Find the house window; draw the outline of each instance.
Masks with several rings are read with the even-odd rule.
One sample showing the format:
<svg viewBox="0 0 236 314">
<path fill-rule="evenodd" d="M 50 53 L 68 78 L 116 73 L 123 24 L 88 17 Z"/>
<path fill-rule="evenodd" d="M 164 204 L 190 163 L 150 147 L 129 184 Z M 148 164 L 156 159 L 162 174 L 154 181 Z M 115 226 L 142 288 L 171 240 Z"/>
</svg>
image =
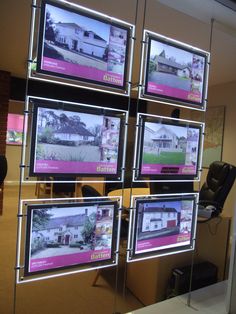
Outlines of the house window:
<svg viewBox="0 0 236 314">
<path fill-rule="evenodd" d="M 59 231 L 62 231 L 63 230 L 61 226 L 59 229 Z"/>
<path fill-rule="evenodd" d="M 74 236 L 75 239 L 79 237 L 78 236 L 76 233 Z"/>
<path fill-rule="evenodd" d="M 88 136 L 83 136 L 83 140 L 88 140 Z"/>
<path fill-rule="evenodd" d="M 84 34 L 85 37 L 89 37 L 89 32 L 87 31 L 85 31 Z"/>
<path fill-rule="evenodd" d="M 49 237 L 46 237 L 46 241 L 50 240 L 49 239 Z"/>
<path fill-rule="evenodd" d="M 78 226 L 75 226 L 74 229 L 77 230 L 78 230 Z"/>
<path fill-rule="evenodd" d="M 145 229 L 148 230 L 149 230 L 149 225 L 147 224 Z"/>
</svg>

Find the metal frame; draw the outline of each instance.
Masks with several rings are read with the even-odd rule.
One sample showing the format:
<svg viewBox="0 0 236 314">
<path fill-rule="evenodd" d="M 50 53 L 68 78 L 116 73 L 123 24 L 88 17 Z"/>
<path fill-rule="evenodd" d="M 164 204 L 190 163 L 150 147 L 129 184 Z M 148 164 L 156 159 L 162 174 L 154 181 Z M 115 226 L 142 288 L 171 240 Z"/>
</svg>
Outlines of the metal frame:
<svg viewBox="0 0 236 314">
<path fill-rule="evenodd" d="M 147 100 L 168 105 L 181 107 L 182 108 L 189 108 L 193 110 L 206 111 L 207 99 L 208 82 L 209 72 L 210 57 L 210 53 L 208 52 L 187 44 L 170 38 L 154 32 L 144 29 L 143 34 L 142 46 L 141 59 L 141 64 L 139 84 L 138 94 L 140 99 Z M 182 46 L 184 48 L 190 49 L 195 51 L 206 55 L 206 61 L 207 59 L 206 65 L 205 88 L 203 96 L 204 103 L 202 108 L 196 106 L 196 104 L 186 103 L 180 100 L 178 101 L 165 99 L 161 99 L 161 96 L 153 96 L 145 94 L 145 81 L 147 66 L 147 61 L 148 63 L 147 57 L 148 43 L 147 41 L 149 34 L 166 41 L 174 44 Z"/>
<path fill-rule="evenodd" d="M 41 7 L 40 6 L 41 0 L 32 0 L 32 13 L 31 28 L 29 45 L 28 70 L 27 72 L 28 78 L 32 79 L 37 80 L 69 86 L 82 88 L 90 90 L 99 91 L 114 94 L 126 96 L 130 97 L 131 87 L 131 80 L 133 60 L 134 50 L 135 30 L 135 26 L 122 20 L 112 17 L 91 9 L 82 6 L 65 0 L 53 0 L 59 4 L 66 4 L 66 5 L 82 11 L 104 19 L 110 22 L 115 22 L 126 27 L 130 28 L 129 49 L 127 56 L 127 75 L 126 88 L 125 90 L 121 90 L 105 85 L 100 87 L 99 83 L 87 83 L 79 80 L 73 79 L 65 79 L 51 75 L 42 74 L 32 70 L 31 66 L 35 63 L 34 59 L 34 47 L 38 46 L 39 24 L 36 28 L 36 20 L 39 19 Z M 35 55 L 37 55 L 37 50 L 36 48 Z"/>
<path fill-rule="evenodd" d="M 128 263 L 133 262 L 150 259 L 158 257 L 176 254 L 191 251 L 195 250 L 196 229 L 197 225 L 197 206 L 199 197 L 199 193 L 175 193 L 171 194 L 164 194 L 142 195 L 133 195 L 131 200 L 131 204 L 129 220 L 128 240 L 127 249 L 127 253 L 126 260 Z M 192 242 L 192 247 L 188 249 L 177 249 L 179 248 L 177 245 L 176 250 L 173 250 L 169 253 L 167 248 L 167 252 L 161 253 L 157 251 L 150 252 L 150 254 L 151 255 L 139 257 L 136 255 L 134 258 L 131 253 L 134 247 L 134 235 L 135 225 L 136 209 L 135 205 L 137 199 L 143 199 L 141 200 L 150 199 L 154 199 L 159 197 L 162 198 L 167 197 L 171 197 L 174 196 L 194 196 L 196 201 L 195 215 L 193 217 L 193 224 L 194 222 L 193 233 Z"/>
<path fill-rule="evenodd" d="M 122 196 L 113 196 L 107 197 L 104 196 L 100 197 L 92 197 L 82 198 L 83 197 L 76 198 L 68 198 L 38 199 L 21 199 L 20 204 L 17 217 L 18 217 L 17 245 L 16 264 L 15 271 L 16 269 L 16 284 L 21 284 L 41 280 L 63 276 L 77 273 L 104 268 L 118 265 L 118 258 L 120 237 L 121 217 Z M 73 270 L 59 270 L 59 273 L 45 274 L 34 274 L 30 275 L 25 278 L 25 277 L 21 275 L 21 270 L 24 269 L 24 262 L 22 263 L 22 243 L 26 243 L 26 229 L 23 233 L 23 226 L 22 228 L 23 221 L 26 217 L 26 215 L 23 208 L 25 204 L 32 203 L 41 204 L 39 203 L 45 204 L 42 202 L 52 203 L 70 201 L 81 201 L 85 200 L 85 201 L 94 199 L 98 200 L 99 198 L 103 200 L 105 199 L 110 200 L 117 200 L 119 204 L 118 226 L 117 230 L 117 234 L 116 247 L 114 252 L 115 258 L 114 263 L 99 266 L 89 267 L 82 267 L 78 265 L 77 269 Z M 50 271 L 55 273 L 55 270 Z M 23 259 L 25 259 L 24 255 Z"/>
<path fill-rule="evenodd" d="M 203 150 L 204 136 L 205 124 L 206 123 L 189 120 L 184 119 L 172 118 L 164 116 L 154 115 L 150 114 L 138 113 L 137 116 L 136 126 L 135 145 L 134 149 L 133 170 L 133 175 L 132 177 L 134 182 L 185 182 L 200 181 L 200 176 L 202 168 L 202 160 Z M 141 116 L 154 118 L 158 119 L 162 119 L 168 121 L 174 121 L 179 122 L 190 123 L 201 127 L 202 130 L 200 142 L 199 153 L 199 163 L 197 173 L 197 177 L 193 180 L 183 180 L 177 179 L 179 180 L 166 179 L 162 180 L 158 179 L 147 179 L 149 180 L 136 179 L 136 172 L 139 165 L 139 159 L 141 147 L 140 139 L 139 137 L 140 119 Z"/>
<path fill-rule="evenodd" d="M 30 130 L 31 126 L 29 124 L 29 119 L 28 117 L 30 113 L 29 102 L 30 104 L 30 99 L 43 100 L 43 101 L 47 100 L 53 102 L 62 102 L 69 105 L 75 105 L 80 107 L 102 109 L 117 112 L 119 112 L 125 116 L 124 135 L 123 149 L 123 153 L 121 167 L 121 175 L 120 179 L 116 180 L 88 180 L 90 179 L 85 180 L 71 181 L 65 180 L 63 181 L 53 180 L 54 183 L 98 183 L 107 182 L 112 183 L 118 182 L 122 183 L 124 179 L 124 173 L 126 153 L 127 138 L 128 116 L 128 111 L 124 110 L 117 109 L 105 107 L 97 106 L 86 104 L 77 103 L 68 101 L 64 101 L 56 99 L 47 98 L 32 96 L 26 96 L 25 109 L 24 130 L 23 143 L 23 147 L 22 156 L 23 164 L 21 165 L 22 169 L 22 178 L 23 178 L 22 182 L 30 184 L 35 183 L 53 183 L 49 180 L 34 180 L 26 179 L 30 177 L 26 175 L 26 169 L 29 168 L 26 161 L 26 157 L 30 155 L 30 152 L 27 153 L 27 132 L 30 136 Z M 30 161 L 28 157 L 28 162 Z M 83 175 L 86 177 L 86 174 Z"/>
</svg>

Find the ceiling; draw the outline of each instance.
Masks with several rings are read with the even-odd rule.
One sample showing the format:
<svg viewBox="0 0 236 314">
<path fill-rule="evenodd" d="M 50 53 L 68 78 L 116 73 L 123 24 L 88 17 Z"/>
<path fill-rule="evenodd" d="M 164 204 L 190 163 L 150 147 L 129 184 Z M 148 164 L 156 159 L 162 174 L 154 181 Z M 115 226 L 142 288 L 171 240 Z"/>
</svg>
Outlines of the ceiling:
<svg viewBox="0 0 236 314">
<path fill-rule="evenodd" d="M 172 9 L 191 17 L 200 22 L 212 26 L 212 43 L 209 42 L 209 51 L 211 46 L 211 63 L 209 85 L 215 85 L 229 82 L 236 81 L 236 7 L 236 1 L 224 0 L 160 0 L 156 0 L 161 4 L 167 6 Z M 189 28 L 187 32 L 191 32 L 191 28 Z M 176 23 L 173 20 L 172 24 Z M 210 35 L 209 40 L 210 42 Z"/>
<path fill-rule="evenodd" d="M 234 9 L 236 9 L 236 1 L 219 0 L 173 0 L 157 0 L 157 1 L 178 11 L 182 12 L 206 23 L 208 23 L 213 18 L 215 21 L 215 27 L 223 29 L 226 32 L 230 33 L 236 37 L 236 12 L 230 8 L 225 5 L 230 2 L 231 2 Z M 226 3 L 224 5 L 221 3 Z"/>
</svg>

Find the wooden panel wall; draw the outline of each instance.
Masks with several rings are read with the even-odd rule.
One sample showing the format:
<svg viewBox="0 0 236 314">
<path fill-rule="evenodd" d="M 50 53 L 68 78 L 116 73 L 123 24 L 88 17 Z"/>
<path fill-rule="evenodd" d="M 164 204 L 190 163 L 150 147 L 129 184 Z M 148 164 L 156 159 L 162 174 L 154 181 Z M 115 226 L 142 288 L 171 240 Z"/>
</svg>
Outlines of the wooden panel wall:
<svg viewBox="0 0 236 314">
<path fill-rule="evenodd" d="M 5 71 L 0 71 L 0 155 L 5 155 L 6 151 L 6 140 L 7 120 L 8 109 L 10 90 L 10 73 Z M 2 214 L 3 206 L 3 194 L 4 186 L 3 183 L 0 187 L 0 215 Z"/>
</svg>

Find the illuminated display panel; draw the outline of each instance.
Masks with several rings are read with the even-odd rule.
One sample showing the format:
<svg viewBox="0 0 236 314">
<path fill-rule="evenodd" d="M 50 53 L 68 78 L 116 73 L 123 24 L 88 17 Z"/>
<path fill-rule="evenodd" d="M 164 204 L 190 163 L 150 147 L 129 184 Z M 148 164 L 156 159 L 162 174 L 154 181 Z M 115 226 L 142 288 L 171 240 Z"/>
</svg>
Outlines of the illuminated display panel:
<svg viewBox="0 0 236 314">
<path fill-rule="evenodd" d="M 193 242 L 195 233 L 196 217 L 196 194 L 177 194 L 175 195 L 159 195 L 149 196 L 149 198 L 141 198 L 136 199 L 134 216 L 132 222 L 130 249 L 130 254 L 128 260 L 136 259 L 141 259 L 147 257 L 154 257 L 160 255 L 165 255 L 182 251 L 193 249 Z"/>
<path fill-rule="evenodd" d="M 126 112 L 122 111 L 110 110 L 108 108 L 96 107 L 85 105 L 65 103 L 66 104 L 51 100 L 42 100 L 31 98 L 34 108 L 32 128 L 32 134 L 30 158 L 30 176 L 52 175 L 54 177 L 85 175 L 98 176 L 104 176 L 116 178 L 120 177 L 122 172 L 123 152 L 124 140 L 125 116 Z"/>
<path fill-rule="evenodd" d="M 95 201 L 79 203 L 28 205 L 27 210 L 26 250 L 25 253 L 25 275 L 30 275 L 48 271 L 64 269 L 69 267 L 85 265 L 98 266 L 103 264 L 115 262 L 114 253 L 116 242 L 117 221 L 116 217 L 118 205 L 116 201 Z"/>
<path fill-rule="evenodd" d="M 126 90 L 130 31 L 130 27 L 117 22 L 90 11 L 77 7 L 67 6 L 64 4 L 51 1 L 42 1 L 41 7 L 39 40 L 38 51 L 37 72 L 62 78 L 76 80 L 109 87 L 122 90 Z"/>
<path fill-rule="evenodd" d="M 144 98 L 145 95 L 162 102 L 165 102 L 169 104 L 173 103 L 182 106 L 189 106 L 200 110 L 205 109 L 206 101 L 206 93 L 208 81 L 208 70 L 209 54 L 206 52 L 190 46 L 162 36 L 157 34 L 149 34 L 147 31 L 146 36 L 147 45 L 146 50 L 146 62 L 143 62 L 144 70 Z"/>
<path fill-rule="evenodd" d="M 152 180 L 194 180 L 198 176 L 202 138 L 202 131 L 203 125 L 199 123 L 188 122 L 178 119 L 173 120 L 166 118 L 155 116 L 152 117 L 141 115 L 140 123 L 138 135 L 138 146 L 136 158 L 136 171 L 135 178 L 138 179 L 148 177 Z"/>
</svg>

